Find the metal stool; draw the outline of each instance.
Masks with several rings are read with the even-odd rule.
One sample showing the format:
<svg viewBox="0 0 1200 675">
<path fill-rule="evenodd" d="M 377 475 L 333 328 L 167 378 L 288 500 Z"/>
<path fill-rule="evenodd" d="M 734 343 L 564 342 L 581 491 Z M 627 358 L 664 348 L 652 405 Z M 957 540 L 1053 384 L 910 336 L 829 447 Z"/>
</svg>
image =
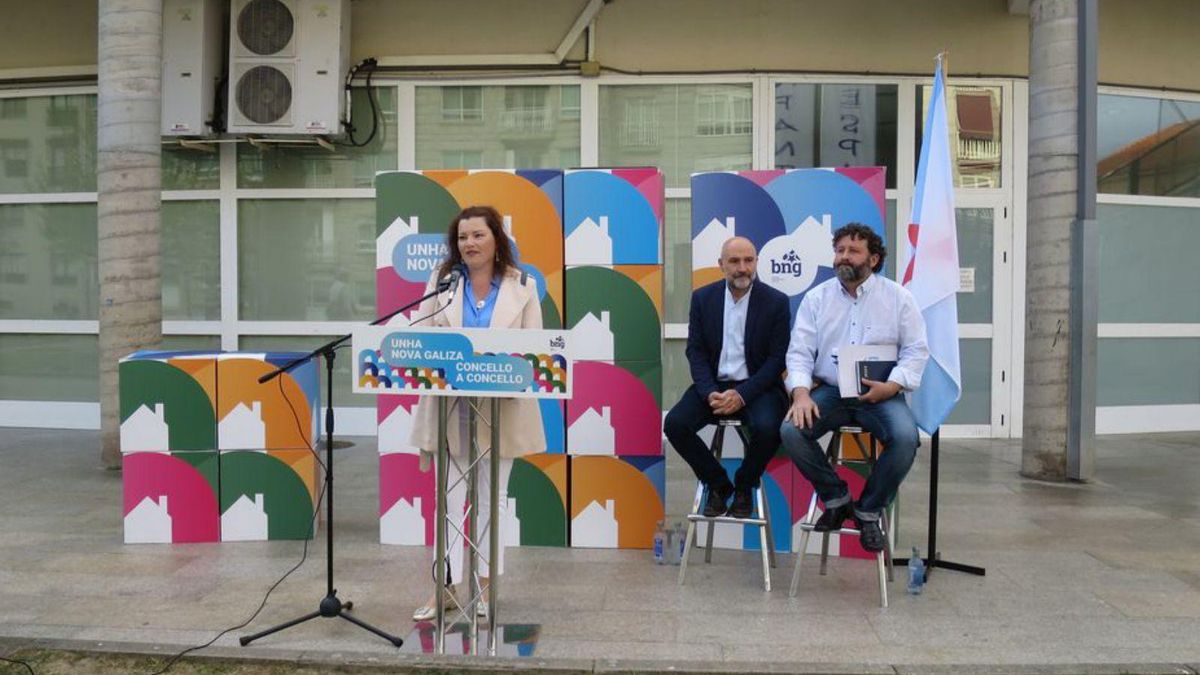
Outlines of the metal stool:
<svg viewBox="0 0 1200 675">
<path fill-rule="evenodd" d="M 751 518 L 741 519 L 728 516 L 708 517 L 703 515 L 702 508 L 706 486 L 698 480 L 692 511 L 687 517 L 688 523 L 685 547 L 681 557 L 681 566 L 678 583 L 683 586 L 690 552 L 698 537 L 697 523 L 704 522 L 708 523 L 705 548 L 705 563 L 711 563 L 714 531 L 716 523 L 731 523 L 739 525 L 754 525 L 759 527 L 764 579 L 764 590 L 769 592 L 771 588 L 770 568 L 775 566 L 774 544 L 768 511 L 761 486 L 754 489 L 756 517 L 753 513 Z M 711 450 L 719 462 L 721 458 L 726 427 L 733 427 L 740 437 L 745 448 L 750 448 L 750 439 L 747 431 L 738 418 L 718 418 L 711 446 Z"/>
<path fill-rule="evenodd" d="M 861 428 L 854 426 L 843 426 L 835 431 L 825 451 L 830 462 L 835 467 L 844 461 L 864 461 L 873 469 L 878 456 L 878 447 L 874 437 L 870 439 L 869 448 L 864 446 L 859 434 L 864 433 Z M 887 583 L 892 580 L 892 555 L 890 537 L 889 514 L 895 507 L 891 504 L 881 514 L 880 527 L 885 539 L 885 549 L 876 554 L 881 607 L 888 608 Z M 802 532 L 790 587 L 789 596 L 795 597 L 798 589 L 801 568 L 806 552 L 809 539 L 818 516 L 817 511 L 818 496 L 814 490 L 805 516 L 799 526 Z M 843 460 L 841 456 L 841 438 L 843 433 L 851 433 L 863 460 Z M 826 575 L 830 532 L 822 532 L 820 575 Z M 836 533 L 857 535 L 861 532 L 857 528 L 843 527 Z"/>
</svg>

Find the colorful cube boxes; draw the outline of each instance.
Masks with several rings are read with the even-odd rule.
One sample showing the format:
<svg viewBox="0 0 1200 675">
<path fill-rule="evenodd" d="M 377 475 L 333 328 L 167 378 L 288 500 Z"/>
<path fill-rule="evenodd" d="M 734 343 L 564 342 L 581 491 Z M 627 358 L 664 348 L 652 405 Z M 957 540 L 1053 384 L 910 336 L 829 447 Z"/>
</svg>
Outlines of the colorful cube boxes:
<svg viewBox="0 0 1200 675">
<path fill-rule="evenodd" d="M 123 457 L 125 543 L 170 543 L 309 538 L 319 478 L 318 465 L 312 450 L 318 431 L 319 373 L 311 361 L 263 385 L 256 379 L 302 354 L 296 353 L 249 353 L 140 351 L 120 360 L 121 446 Z"/>
<path fill-rule="evenodd" d="M 451 219 L 464 205 L 491 204 L 503 215 L 522 267 L 537 279 L 542 295 L 544 326 L 572 328 L 579 348 L 573 401 L 541 401 L 547 452 L 518 459 L 509 480 L 505 517 L 515 520 L 523 544 L 574 546 L 650 547 L 655 522 L 663 517 L 664 471 L 660 430 L 661 393 L 663 178 L 655 169 L 555 171 L 466 171 L 388 172 L 377 175 L 377 297 L 381 314 L 419 298 L 432 271 L 445 254 L 445 234 Z M 380 396 L 379 417 L 381 542 L 425 544 L 432 543 L 433 473 L 419 471 L 417 449 L 406 446 L 415 398 Z"/>
<path fill-rule="evenodd" d="M 566 326 L 572 329 L 578 346 L 573 398 L 566 402 L 567 451 L 570 455 L 571 545 L 575 547 L 650 548 L 656 523 L 664 518 L 665 470 L 661 431 L 662 390 L 664 177 L 656 168 L 574 170 L 565 172 L 565 202 Z"/>
</svg>

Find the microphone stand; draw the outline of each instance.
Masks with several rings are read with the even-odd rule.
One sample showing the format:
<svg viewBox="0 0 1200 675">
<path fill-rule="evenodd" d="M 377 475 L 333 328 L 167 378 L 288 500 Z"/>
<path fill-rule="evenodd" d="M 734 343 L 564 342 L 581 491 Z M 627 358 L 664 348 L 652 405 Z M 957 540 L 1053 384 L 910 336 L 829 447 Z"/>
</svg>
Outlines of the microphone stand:
<svg viewBox="0 0 1200 675">
<path fill-rule="evenodd" d="M 353 602 L 340 600 L 334 587 L 333 485 L 334 467 L 332 448 L 334 424 L 333 397 L 334 361 L 337 349 L 351 338 L 353 334 L 346 334 L 319 347 L 307 354 L 291 361 L 258 379 L 259 384 L 265 383 L 318 356 L 323 357 L 326 367 L 325 445 L 326 455 L 324 489 L 327 512 L 326 538 L 327 588 L 325 597 L 320 601 L 318 610 L 256 633 L 238 638 L 243 647 L 258 639 L 319 617 L 329 618 L 340 617 L 387 640 L 397 647 L 403 646 L 403 639 L 385 632 L 346 612 L 353 610 Z M 383 324 L 402 312 L 450 288 L 456 289 L 460 274 L 455 271 L 437 285 L 434 290 L 414 301 L 394 311 L 371 322 L 370 326 Z"/>
</svg>

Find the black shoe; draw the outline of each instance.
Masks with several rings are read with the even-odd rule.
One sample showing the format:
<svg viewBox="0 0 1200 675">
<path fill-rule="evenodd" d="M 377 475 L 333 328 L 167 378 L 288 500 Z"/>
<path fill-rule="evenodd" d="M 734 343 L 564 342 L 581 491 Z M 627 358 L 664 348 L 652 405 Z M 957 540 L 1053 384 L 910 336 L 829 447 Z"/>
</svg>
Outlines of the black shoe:
<svg viewBox="0 0 1200 675">
<path fill-rule="evenodd" d="M 859 531 L 860 529 L 860 542 L 862 546 L 866 551 L 874 553 L 883 551 L 886 545 L 886 540 L 879 525 L 878 521 L 872 520 L 857 520 Z"/>
<path fill-rule="evenodd" d="M 841 529 L 844 522 L 854 516 L 853 502 L 848 502 L 839 506 L 826 509 L 818 519 L 814 525 L 813 530 L 816 532 L 824 532 L 837 531 Z"/>
<path fill-rule="evenodd" d="M 753 503 L 751 489 L 735 489 L 732 501 L 728 511 L 728 515 L 734 518 L 743 519 L 750 518 L 753 512 Z"/>
<path fill-rule="evenodd" d="M 703 511 L 704 517 L 718 517 L 724 515 L 727 510 L 726 504 L 734 490 L 730 487 L 726 486 L 718 488 L 709 488 L 707 501 Z"/>
</svg>

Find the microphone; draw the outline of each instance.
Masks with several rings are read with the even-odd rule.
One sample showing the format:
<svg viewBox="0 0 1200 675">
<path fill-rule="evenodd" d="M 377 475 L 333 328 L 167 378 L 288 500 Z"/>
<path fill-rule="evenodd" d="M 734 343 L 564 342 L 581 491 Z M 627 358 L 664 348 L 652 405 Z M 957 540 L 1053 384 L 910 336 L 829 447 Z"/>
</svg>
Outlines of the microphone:
<svg viewBox="0 0 1200 675">
<path fill-rule="evenodd" d="M 451 270 L 449 274 L 438 282 L 437 287 L 438 292 L 443 292 L 449 289 L 453 290 L 457 288 L 458 283 L 462 276 L 462 272 L 460 268 L 456 266 Z"/>
</svg>

